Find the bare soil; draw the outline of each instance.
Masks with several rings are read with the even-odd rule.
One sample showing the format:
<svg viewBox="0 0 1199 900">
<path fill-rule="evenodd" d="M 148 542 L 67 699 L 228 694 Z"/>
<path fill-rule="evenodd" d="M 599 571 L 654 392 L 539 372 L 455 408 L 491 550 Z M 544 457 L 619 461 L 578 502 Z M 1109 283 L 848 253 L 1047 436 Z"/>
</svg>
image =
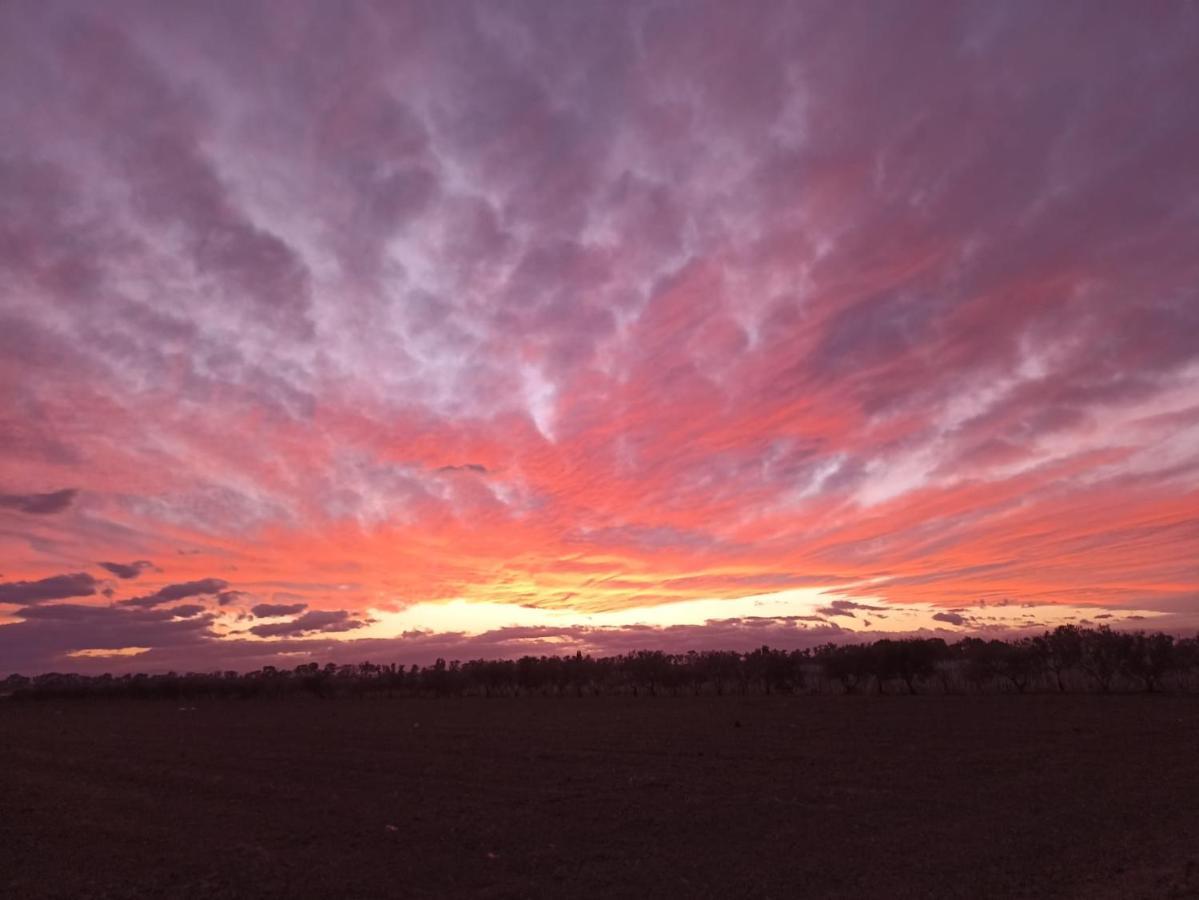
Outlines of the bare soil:
<svg viewBox="0 0 1199 900">
<path fill-rule="evenodd" d="M 0 896 L 7 898 L 463 897 L 1199 897 L 1199 697 L 1110 696 L 798 697 L 701 697 L 224 701 L 183 709 L 175 702 L 0 703 Z"/>
</svg>

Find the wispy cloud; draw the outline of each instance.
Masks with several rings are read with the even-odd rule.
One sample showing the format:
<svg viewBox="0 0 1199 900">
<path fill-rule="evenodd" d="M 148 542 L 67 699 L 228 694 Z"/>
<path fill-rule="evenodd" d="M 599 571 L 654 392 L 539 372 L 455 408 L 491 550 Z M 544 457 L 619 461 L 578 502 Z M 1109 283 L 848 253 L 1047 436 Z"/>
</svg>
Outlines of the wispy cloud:
<svg viewBox="0 0 1199 900">
<path fill-rule="evenodd" d="M 98 9 L 58 1 L 0 8 L 0 199 L 0 386 L 0 555 L 9 605 L 110 594 L 126 613 L 190 599 L 228 615 L 290 590 L 296 617 L 343 611 L 345 624 L 428 601 L 490 602 L 588 614 L 752 597 L 803 587 L 835 591 L 807 612 L 860 628 L 907 604 L 942 610 L 946 628 L 985 628 L 975 609 L 1005 601 L 1150 610 L 1199 625 L 1199 346 L 1197 116 L 1199 22 L 1184 3 L 1141 12 L 1086 4 L 877 10 L 765 3 L 750 17 L 730 3 L 368 6 L 172 6 L 120 0 Z M 85 584 L 96 563 L 115 578 Z M 163 567 L 162 587 L 140 561 Z"/>
</svg>

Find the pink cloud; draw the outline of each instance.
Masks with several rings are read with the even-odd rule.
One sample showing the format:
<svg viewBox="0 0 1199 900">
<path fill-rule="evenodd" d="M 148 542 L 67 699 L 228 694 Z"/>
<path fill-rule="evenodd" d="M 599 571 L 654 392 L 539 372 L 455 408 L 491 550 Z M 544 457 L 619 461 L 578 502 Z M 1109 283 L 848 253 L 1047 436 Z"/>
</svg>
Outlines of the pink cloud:
<svg viewBox="0 0 1199 900">
<path fill-rule="evenodd" d="M 983 599 L 1126 605 L 1199 616 L 1199 443 L 1193 399 L 1199 380 L 1196 195 L 1195 18 L 1166 5 L 1147 15 L 1085 7 L 931 10 L 917 18 L 884 10 L 767 5 L 748 18 L 721 4 L 334 8 L 318 3 L 217 10 L 120 1 L 97 11 L 64 2 L 0 13 L 0 127 L 11 135 L 0 162 L 0 549 L 6 583 L 37 583 L 113 560 L 155 560 L 163 577 L 138 595 L 211 579 L 250 592 L 299 583 L 308 615 L 371 610 L 452 597 L 596 610 L 822 585 L 856 597 L 957 607 Z"/>
</svg>

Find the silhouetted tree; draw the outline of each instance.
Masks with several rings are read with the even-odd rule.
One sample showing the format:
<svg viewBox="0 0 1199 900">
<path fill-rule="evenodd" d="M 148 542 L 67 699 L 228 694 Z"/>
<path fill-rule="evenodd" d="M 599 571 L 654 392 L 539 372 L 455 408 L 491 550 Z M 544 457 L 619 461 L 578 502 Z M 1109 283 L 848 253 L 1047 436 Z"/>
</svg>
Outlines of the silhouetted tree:
<svg viewBox="0 0 1199 900">
<path fill-rule="evenodd" d="M 1124 669 L 1131 677 L 1141 682 L 1147 692 L 1159 691 L 1163 680 L 1176 664 L 1174 637 L 1163 633 L 1148 634 L 1139 632 L 1132 635 L 1123 635 Z"/>
<path fill-rule="evenodd" d="M 1092 678 L 1103 693 L 1110 692 L 1114 679 L 1123 667 L 1128 656 L 1127 648 L 1129 636 L 1113 631 L 1107 626 L 1102 626 L 1097 629 L 1080 630 L 1082 649 L 1080 667 Z"/>
<path fill-rule="evenodd" d="M 1034 640 L 1035 645 L 1040 653 L 1043 663 L 1054 675 L 1059 692 L 1066 692 L 1064 673 L 1080 667 L 1083 654 L 1083 645 L 1082 636 L 1077 626 L 1071 625 L 1062 625 Z"/>
<path fill-rule="evenodd" d="M 362 663 L 355 665 L 304 663 L 289 670 L 268 666 L 242 674 L 232 672 L 107 675 L 89 676 L 49 672 L 31 678 L 13 674 L 0 681 L 0 699 L 42 698 L 125 697 L 162 701 L 297 696 L 324 698 L 336 696 L 515 696 L 539 693 L 560 696 L 611 693 L 651 694 L 712 691 L 720 696 L 735 684 L 741 692 L 781 693 L 802 689 L 810 667 L 849 694 L 858 692 L 873 679 L 881 693 L 889 682 L 900 681 L 911 694 L 936 675 L 948 694 L 958 673 L 979 692 L 1000 687 L 1022 693 L 1034 689 L 1045 672 L 1052 673 L 1058 691 L 1066 691 L 1065 675 L 1075 669 L 1085 673 L 1097 691 L 1109 692 L 1127 683 L 1149 692 L 1199 689 L 1199 637 L 1178 638 L 1165 634 L 1128 633 L 1068 625 L 1036 637 L 1004 641 L 966 637 L 949 647 L 941 639 L 895 638 L 860 644 L 824 645 L 811 650 L 777 650 L 764 645 L 750 652 L 706 651 L 675 655 L 652 649 L 599 659 L 587 655 L 526 657 L 515 660 L 436 661 L 432 666 Z"/>
<path fill-rule="evenodd" d="M 998 641 L 989 641 L 974 637 L 967 637 L 958 642 L 956 648 L 960 661 L 963 675 L 976 692 L 983 692 L 996 679 L 998 670 L 997 649 Z"/>
<path fill-rule="evenodd" d="M 1040 675 L 1044 666 L 1043 658 L 1037 645 L 1032 639 L 1025 638 L 1009 643 L 995 641 L 991 644 L 997 644 L 994 660 L 996 673 L 1011 684 L 1018 693 L 1025 693 L 1030 684 Z"/>
<path fill-rule="evenodd" d="M 840 683 L 845 692 L 850 694 L 857 693 L 873 672 L 869 647 L 865 645 L 836 645 L 830 643 L 817 648 L 813 655 L 819 661 L 827 675 Z"/>
<path fill-rule="evenodd" d="M 631 654 L 628 658 L 628 667 L 633 680 L 635 694 L 638 687 L 645 687 L 651 696 L 656 695 L 658 687 L 662 686 L 670 680 L 670 671 L 671 663 L 669 657 L 662 651 L 639 650 Z"/>
<path fill-rule="evenodd" d="M 883 686 L 888 680 L 899 679 L 905 684 L 910 695 L 917 693 L 916 687 L 919 682 L 935 674 L 937 662 L 947 655 L 946 645 L 942 639 L 884 639 L 875 642 L 870 648 L 867 655 L 875 677 L 878 692 L 883 693 Z"/>
</svg>

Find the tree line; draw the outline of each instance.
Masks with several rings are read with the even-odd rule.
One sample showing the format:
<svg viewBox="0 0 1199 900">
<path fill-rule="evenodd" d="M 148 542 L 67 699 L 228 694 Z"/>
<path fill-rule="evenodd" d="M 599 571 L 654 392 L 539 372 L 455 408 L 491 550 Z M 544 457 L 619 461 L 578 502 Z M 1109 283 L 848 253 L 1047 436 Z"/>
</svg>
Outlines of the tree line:
<svg viewBox="0 0 1199 900">
<path fill-rule="evenodd" d="M 429 666 L 363 663 L 355 665 L 306 663 L 291 669 L 268 666 L 249 672 L 100 675 L 49 673 L 31 677 L 13 674 L 0 683 L 0 697 L 55 699 L 98 697 L 192 699 L 308 695 L 320 698 L 382 696 L 483 697 L 627 695 L 631 696 L 825 693 L 864 694 L 1084 692 L 1194 692 L 1199 690 L 1199 637 L 1180 638 L 1164 633 L 1127 632 L 1065 625 L 1037 636 L 1006 640 L 967 637 L 950 644 L 940 638 L 897 638 L 857 644 L 829 644 L 800 650 L 701 651 L 673 654 L 654 649 L 613 656 L 527 656 L 513 660 L 437 661 Z"/>
</svg>

